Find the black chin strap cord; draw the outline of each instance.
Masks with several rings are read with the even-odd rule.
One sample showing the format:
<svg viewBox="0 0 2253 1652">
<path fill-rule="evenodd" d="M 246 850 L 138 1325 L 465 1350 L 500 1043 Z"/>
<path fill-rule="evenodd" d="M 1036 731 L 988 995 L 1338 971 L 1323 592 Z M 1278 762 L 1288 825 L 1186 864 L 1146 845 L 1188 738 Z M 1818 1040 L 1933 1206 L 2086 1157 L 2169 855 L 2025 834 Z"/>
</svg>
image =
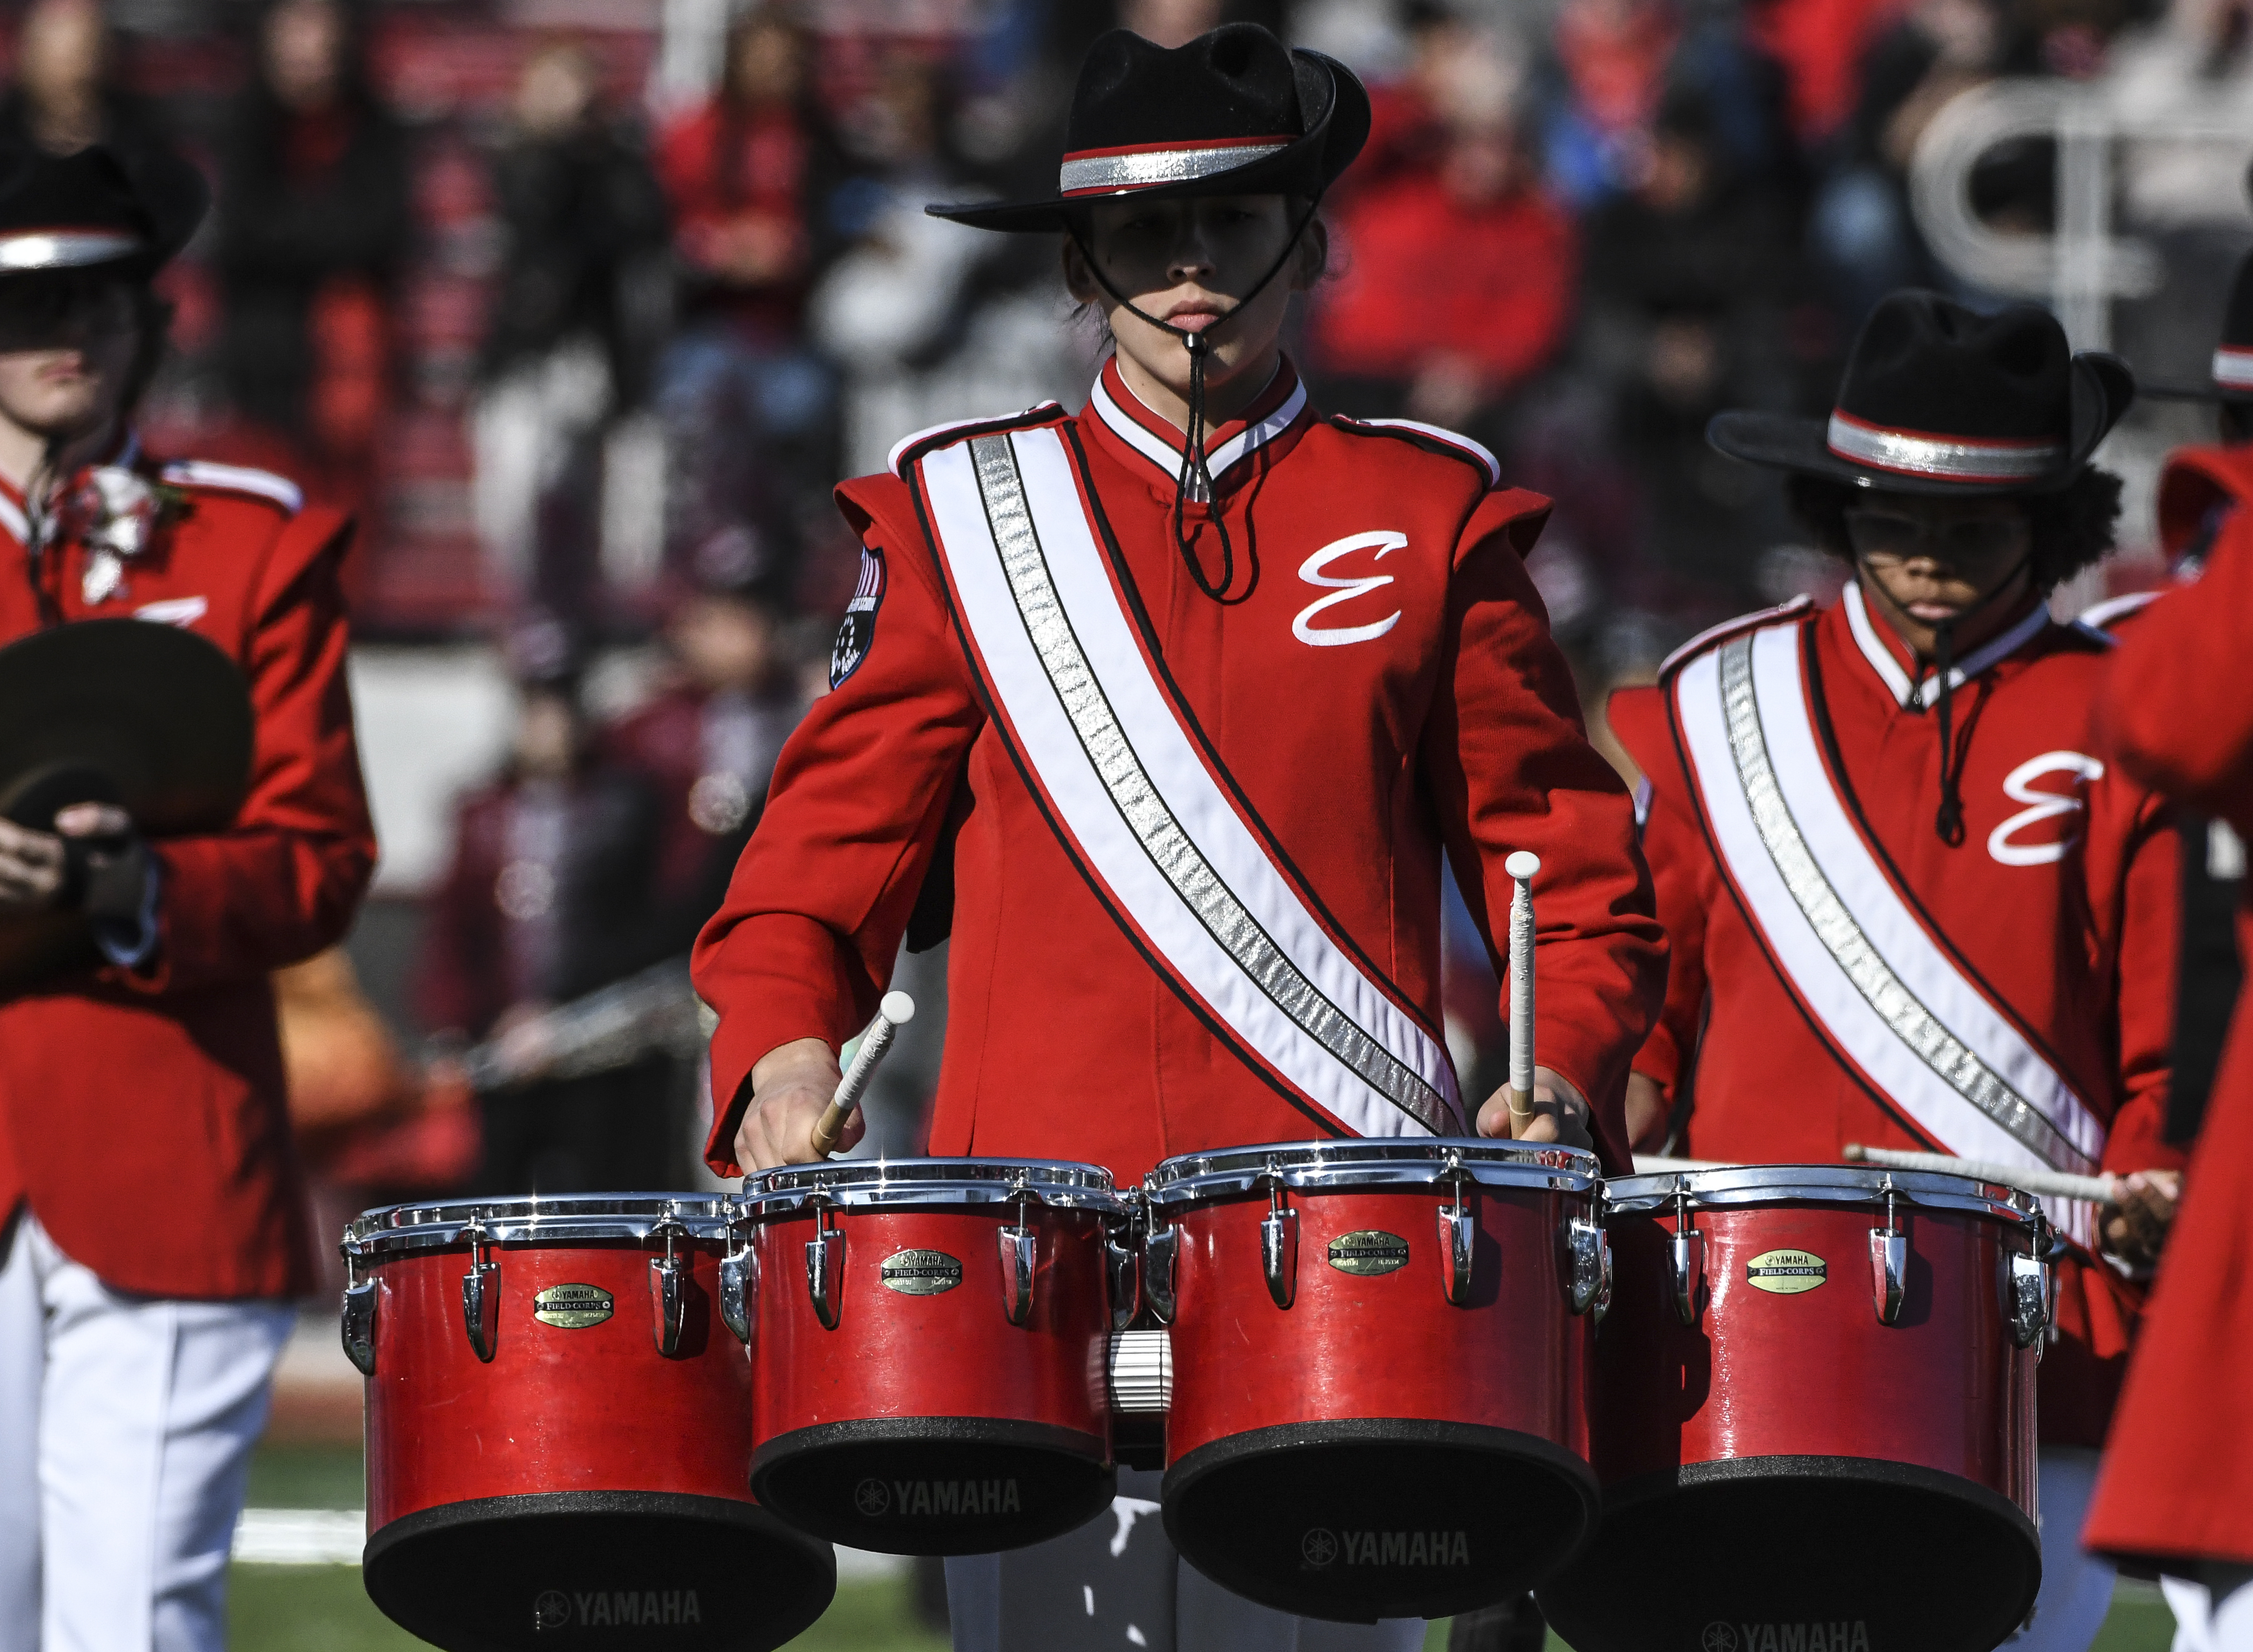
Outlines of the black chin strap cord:
<svg viewBox="0 0 2253 1652">
<path fill-rule="evenodd" d="M 1186 437 L 1172 510 L 1172 527 L 1176 547 L 1199 589 L 1212 600 L 1225 603 L 1243 599 L 1227 596 L 1234 577 L 1234 552 L 1205 451 L 1206 370 L 1213 345 L 1212 336 L 1263 290 L 1284 268 L 1320 207 L 1318 196 L 1287 238 L 1280 254 L 1232 309 L 1200 331 L 1186 329 L 1147 313 L 1120 291 L 1104 271 L 1075 223 L 1069 233 L 1099 284 L 1118 304 L 1141 321 L 1182 340 L 1190 359 Z M 1192 497 L 1212 506 L 1212 520 L 1222 547 L 1222 572 L 1217 586 L 1205 579 L 1186 519 L 1185 505 Z"/>
<path fill-rule="evenodd" d="M 48 436 L 40 462 L 29 480 L 24 497 L 27 541 L 25 565 L 40 628 L 47 630 L 62 623 L 59 603 L 49 589 L 43 564 L 53 528 L 54 512 L 50 497 L 56 482 L 64 441 L 60 436 Z"/>
<path fill-rule="evenodd" d="M 1936 817 L 1936 833 L 1952 848 L 1964 840 L 1963 806 L 1954 752 L 1953 702 L 1956 627 L 1989 607 L 2014 586 L 2019 575 L 2031 566 L 2031 552 L 1988 595 L 1956 617 L 1936 625 L 1934 663 L 1937 686 L 1935 709 L 1939 748 L 1940 800 Z"/>
</svg>

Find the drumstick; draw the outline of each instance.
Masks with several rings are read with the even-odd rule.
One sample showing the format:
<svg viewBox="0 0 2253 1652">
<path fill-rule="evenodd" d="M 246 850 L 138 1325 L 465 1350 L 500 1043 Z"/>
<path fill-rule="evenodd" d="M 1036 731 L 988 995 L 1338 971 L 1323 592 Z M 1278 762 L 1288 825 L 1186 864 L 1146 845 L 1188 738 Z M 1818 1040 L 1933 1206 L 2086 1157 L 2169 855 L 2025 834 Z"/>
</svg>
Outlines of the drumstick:
<svg viewBox="0 0 2253 1652">
<path fill-rule="evenodd" d="M 818 1154 L 826 1158 L 835 1147 L 847 1120 L 859 1107 L 861 1098 L 875 1070 L 890 1047 L 898 1027 L 912 1020 L 916 1005 L 908 994 L 895 991 L 883 995 L 875 1018 L 863 1035 L 849 1069 L 843 1075 L 832 1100 L 813 1133 L 813 1144 Z"/>
<path fill-rule="evenodd" d="M 1541 863 L 1537 854 L 1522 849 L 1506 857 L 1503 869 L 1515 882 L 1510 916 L 1509 944 L 1510 1049 L 1507 1104 L 1513 1119 L 1531 1117 L 1534 1078 L 1535 996 L 1534 969 L 1535 930 L 1531 883 Z"/>
<path fill-rule="evenodd" d="M 2043 1196 L 2085 1200 L 2103 1204 L 2117 1204 L 2119 1196 L 2118 1180 L 2109 1175 L 2090 1177 L 2050 1171 L 2030 1170 L 1993 1162 L 1938 1154 L 1896 1150 L 1849 1143 L 1842 1150 L 1842 1156 L 1851 1161 L 1866 1162 L 1888 1168 L 1955 1174 L 2001 1183 Z"/>
</svg>

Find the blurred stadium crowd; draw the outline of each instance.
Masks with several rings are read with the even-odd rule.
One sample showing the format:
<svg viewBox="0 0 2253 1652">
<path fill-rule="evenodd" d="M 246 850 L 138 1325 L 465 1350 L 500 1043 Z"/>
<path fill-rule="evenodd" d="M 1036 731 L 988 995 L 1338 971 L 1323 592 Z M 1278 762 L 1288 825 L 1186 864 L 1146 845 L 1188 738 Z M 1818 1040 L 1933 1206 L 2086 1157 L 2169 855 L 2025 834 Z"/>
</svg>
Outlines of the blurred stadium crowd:
<svg viewBox="0 0 2253 1652">
<path fill-rule="evenodd" d="M 2253 234 L 2242 187 L 2253 115 L 2217 137 L 2183 110 L 2253 109 L 2253 5 L 2234 0 L 823 0 L 735 9 L 725 0 L 32 0 L 8 20 L 0 125 L 49 150 L 173 143 L 210 172 L 217 213 L 166 277 L 176 345 L 143 416 L 152 448 L 281 470 L 362 515 L 352 566 L 361 719 L 387 859 L 360 937 L 281 981 L 299 1124 L 339 1210 L 395 1193 L 681 1184 L 700 1119 L 693 1024 L 643 1008 L 686 1002 L 680 956 L 750 829 L 776 750 L 825 674 L 857 561 L 827 490 L 934 422 L 1085 395 L 1099 340 L 1070 316 L 1050 247 L 924 218 L 924 201 L 1036 192 L 1056 160 L 1073 72 L 1091 39 L 1118 24 L 1169 45 L 1240 17 L 1347 59 L 1379 100 L 1371 149 L 1328 202 L 1334 269 L 1294 323 L 1295 352 L 1326 408 L 1450 425 L 1500 453 L 1506 477 L 1560 502 L 1531 566 L 1594 702 L 1705 624 L 1837 578 L 1796 537 L 1775 484 L 1708 450 L 1703 427 L 1724 406 L 1824 410 L 1860 316 L 1892 286 L 2056 300 L 2079 346 L 2111 346 L 2158 379 L 2201 379 L 2230 267 Z M 2139 410 L 2103 455 L 2131 484 L 2122 555 L 2073 603 L 2156 581 L 2145 485 L 2155 458 L 2206 416 L 2180 404 Z M 1933 157 L 1996 92 L 2049 94 L 2103 120 L 2031 122 Z M 1490 979 L 1468 929 L 1458 1053 L 1474 1063 L 1496 1042 Z M 921 1056 L 896 1063 L 886 1150 L 910 1148 L 939 1016 Z M 1964 212 L 1945 236 L 1928 222 L 1934 177 Z M 589 1023 L 545 1013 L 623 981 Z"/>
</svg>

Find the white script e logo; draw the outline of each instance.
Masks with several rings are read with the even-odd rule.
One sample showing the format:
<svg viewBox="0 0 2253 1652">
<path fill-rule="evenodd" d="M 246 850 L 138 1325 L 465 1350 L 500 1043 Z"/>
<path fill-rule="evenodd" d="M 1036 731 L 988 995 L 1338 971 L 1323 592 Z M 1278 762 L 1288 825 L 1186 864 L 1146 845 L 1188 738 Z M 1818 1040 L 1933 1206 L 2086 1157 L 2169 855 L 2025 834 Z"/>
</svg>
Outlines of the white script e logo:
<svg viewBox="0 0 2253 1652">
<path fill-rule="evenodd" d="M 1349 536 L 1331 542 L 1308 557 L 1298 571 L 1302 582 L 1331 590 L 1300 611 L 1292 621 L 1293 635 L 1311 646 L 1336 646 L 1382 638 L 1402 617 L 1399 610 L 1379 621 L 1357 626 L 1316 629 L 1309 622 L 1327 609 L 1394 582 L 1391 575 L 1333 577 L 1322 571 L 1332 562 L 1356 551 L 1374 547 L 1375 560 L 1407 545 L 1407 537 L 1396 532 L 1375 531 Z"/>
<path fill-rule="evenodd" d="M 2045 774 L 2065 772 L 2084 784 L 2103 777 L 2105 764 L 2085 754 L 2061 750 L 2043 754 L 2018 765 L 2004 778 L 2003 788 L 2012 800 L 2030 805 L 2001 822 L 1990 835 L 1986 844 L 1991 856 L 2002 865 L 2024 867 L 2058 862 L 2078 835 L 2077 830 L 2065 828 L 2054 842 L 2026 844 L 2013 840 L 2019 832 L 2053 818 L 2077 813 L 2085 806 L 2081 796 L 2037 788 L 2032 783 Z"/>
</svg>

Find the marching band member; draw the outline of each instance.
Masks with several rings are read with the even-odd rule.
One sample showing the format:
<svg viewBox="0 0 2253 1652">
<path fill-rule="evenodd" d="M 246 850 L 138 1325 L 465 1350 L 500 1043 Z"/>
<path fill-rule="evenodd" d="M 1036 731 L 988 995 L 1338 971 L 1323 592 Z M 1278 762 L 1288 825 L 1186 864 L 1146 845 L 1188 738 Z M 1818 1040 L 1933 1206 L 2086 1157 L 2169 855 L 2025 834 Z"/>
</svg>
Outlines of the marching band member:
<svg viewBox="0 0 2253 1652">
<path fill-rule="evenodd" d="M 1982 317 L 1932 293 L 1901 292 L 1879 304 L 1857 342 L 1828 422 L 1742 412 L 1717 417 L 1710 438 L 1725 455 L 1789 471 L 1794 505 L 1824 546 L 1853 566 L 1843 598 L 1822 611 L 1803 599 L 1708 631 L 1665 663 L 1659 685 L 1613 695 L 1611 724 L 1647 774 L 1645 843 L 1672 948 L 1667 1007 L 1642 1053 L 1630 1112 L 1639 1143 L 1655 1144 L 1671 1123 L 1680 1152 L 1740 1161 L 1834 1161 L 1847 1141 L 1932 1150 L 2054 1170 L 2131 1172 L 2131 1196 L 2101 1228 L 2088 1205 L 2053 1207 L 2075 1249 L 2060 1268 L 2061 1342 L 2048 1349 L 2039 1378 L 2044 1580 L 2021 1647 L 2076 1652 L 2092 1641 L 2110 1604 L 2111 1572 L 2075 1546 L 2135 1312 L 2136 1286 L 2164 1234 L 2177 1154 L 2163 1143 L 2175 925 L 2176 844 L 2162 801 L 2098 756 L 2089 725 L 2108 643 L 2048 617 L 2047 591 L 2109 549 L 2121 484 L 2087 460 L 2133 395 L 2128 372 L 2109 356 L 2070 354 L 2061 328 L 2033 305 Z"/>
<path fill-rule="evenodd" d="M 84 801 L 61 810 L 52 831 L 0 821 L 0 915 L 74 908 L 87 914 L 104 963 L 0 1004 L 0 1649 L 152 1647 L 159 1652 L 220 1652 L 227 1555 L 274 1363 L 313 1276 L 291 1150 L 269 973 L 339 939 L 366 883 L 374 854 L 345 677 L 345 630 L 337 570 L 351 526 L 275 475 L 194 462 L 162 464 L 143 454 L 127 421 L 162 347 L 166 312 L 150 281 L 200 219 L 206 192 L 192 166 L 145 156 L 133 177 L 96 149 L 67 157 L 0 154 L 0 638 L 108 617 L 181 625 L 209 640 L 242 671 L 255 715 L 248 799 L 225 831 L 150 841 L 113 805 Z"/>
<path fill-rule="evenodd" d="M 2091 1548 L 2164 1569 L 2163 1586 L 2179 1621 L 2178 1652 L 2247 1652 L 2253 1648 L 2253 1415 L 2242 1375 L 2253 1354 L 2253 1286 L 2244 1265 L 2253 1148 L 2253 1028 L 2241 994 L 2189 1168 L 2184 1202 L 2139 1335 L 2084 1536 Z M 2253 836 L 2253 691 L 2245 664 L 2253 633 L 2253 260 L 2240 273 L 2222 344 L 2214 360 L 2225 446 L 2173 455 L 2161 484 L 2162 528 L 2195 503 L 2206 547 L 2198 582 L 2148 607 L 2126 630 L 2098 701 L 2109 758 L 2139 781 L 2229 826 L 2241 840 Z M 2240 908 L 2240 939 L 2253 944 L 2253 924 Z"/>
<path fill-rule="evenodd" d="M 698 991 L 717 1011 L 710 1163 L 723 1174 L 813 1159 L 812 1132 L 839 1081 L 835 1049 L 871 1015 L 900 945 L 951 932 L 948 1030 L 930 1140 L 933 1154 L 1094 1160 L 1130 1184 L 1164 1156 L 1207 1147 L 1324 1136 L 1484 1133 L 1595 1144 L 1621 1164 L 1625 1067 L 1657 1005 L 1664 957 L 1625 796 L 1584 737 L 1573 689 L 1523 563 L 1547 503 L 1499 485 L 1492 456 L 1445 430 L 1322 417 L 1277 344 L 1291 296 L 1321 275 L 1327 249 L 1315 205 L 1366 137 L 1367 94 L 1341 65 L 1237 24 L 1169 51 L 1120 31 L 1093 46 L 1078 81 L 1055 199 L 939 211 L 978 227 L 1064 231 L 1066 285 L 1107 322 L 1116 348 L 1078 416 L 1051 404 L 911 437 L 885 474 L 838 490 L 864 547 L 861 583 L 832 658 L 833 687 L 785 748 L 762 819 L 696 954 Z M 1124 1595 L 1110 1581 L 1162 1538 L 1129 1496 L 1109 1520 L 1050 1546 L 949 1565 L 959 1648 L 1097 1644 L 1097 1601 L 1154 1649 L 1412 1646 L 1423 1626 L 1308 1626 L 1229 1597 L 1170 1559 Z M 1541 855 L 1539 1077 L 1531 1112 L 1461 1098 L 1439 1030 L 1440 857 L 1451 861 L 1482 930 L 1509 907 L 1508 851 Z"/>
</svg>

